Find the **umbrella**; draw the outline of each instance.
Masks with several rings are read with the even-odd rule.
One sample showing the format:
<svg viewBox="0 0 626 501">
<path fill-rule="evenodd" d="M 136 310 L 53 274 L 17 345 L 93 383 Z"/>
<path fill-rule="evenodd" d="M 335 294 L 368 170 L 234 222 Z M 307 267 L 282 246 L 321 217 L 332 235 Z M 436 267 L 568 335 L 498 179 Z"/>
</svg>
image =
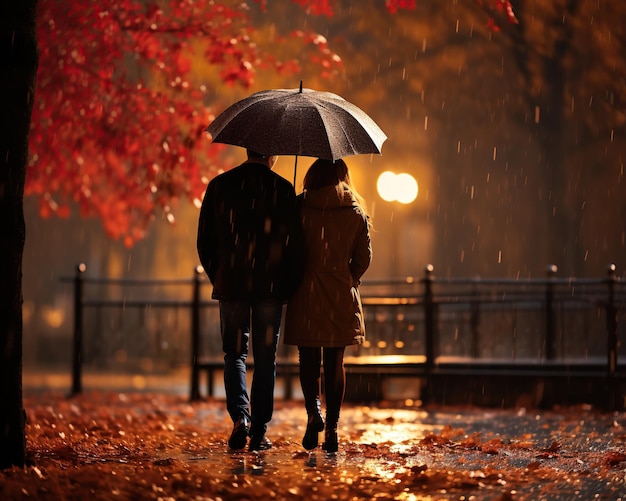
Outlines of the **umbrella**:
<svg viewBox="0 0 626 501">
<path fill-rule="evenodd" d="M 223 111 L 205 130 L 211 134 L 213 142 L 224 143 L 244 147 L 268 155 L 292 155 L 299 156 L 307 156 L 335 160 L 350 155 L 371 153 L 380 154 L 382 146 L 387 137 L 375 122 L 361 109 L 336 94 L 303 88 L 301 83 L 299 89 L 276 89 L 257 92 L 233 104 Z"/>
</svg>

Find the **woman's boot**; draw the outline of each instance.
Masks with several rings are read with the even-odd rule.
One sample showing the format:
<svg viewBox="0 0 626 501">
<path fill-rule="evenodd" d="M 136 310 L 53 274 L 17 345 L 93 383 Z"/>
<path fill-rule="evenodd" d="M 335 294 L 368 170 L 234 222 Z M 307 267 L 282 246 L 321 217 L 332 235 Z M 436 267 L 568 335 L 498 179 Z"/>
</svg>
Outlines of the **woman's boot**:
<svg viewBox="0 0 626 501">
<path fill-rule="evenodd" d="M 345 373 L 343 362 L 344 347 L 337 348 L 324 348 L 324 355 L 325 393 L 326 413 L 326 420 L 325 441 L 322 447 L 327 453 L 335 453 L 338 449 L 338 443 L 337 428 L 341 406 L 343 402 L 345 390 Z"/>
<path fill-rule="evenodd" d="M 321 363 L 321 348 L 299 347 L 300 377 L 300 381 L 304 399 L 305 406 L 308 417 L 306 431 L 302 441 L 303 447 L 307 450 L 312 450 L 318 446 L 318 435 L 324 428 L 324 421 L 321 414 L 320 393 Z"/>
<path fill-rule="evenodd" d="M 327 413 L 326 427 L 325 434 L 325 440 L 322 445 L 322 449 L 329 453 L 334 453 L 338 451 L 338 437 L 337 432 L 338 420 L 338 416 L 331 416 Z"/>
<path fill-rule="evenodd" d="M 311 408 L 307 408 L 308 419 L 305 434 L 302 440 L 303 447 L 307 450 L 315 449 L 318 445 L 319 433 L 324 430 L 324 421 L 321 412 L 321 407 L 319 398 L 315 398 L 315 405 L 312 405 Z"/>
</svg>

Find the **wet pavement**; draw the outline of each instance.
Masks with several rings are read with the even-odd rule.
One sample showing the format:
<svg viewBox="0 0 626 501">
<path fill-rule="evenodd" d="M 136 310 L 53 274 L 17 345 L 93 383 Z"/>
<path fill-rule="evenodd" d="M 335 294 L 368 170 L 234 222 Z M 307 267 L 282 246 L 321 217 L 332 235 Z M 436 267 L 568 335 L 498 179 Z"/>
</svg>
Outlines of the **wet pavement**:
<svg viewBox="0 0 626 501">
<path fill-rule="evenodd" d="M 340 452 L 326 455 L 320 448 L 312 452 L 304 451 L 299 443 L 304 430 L 304 411 L 299 403 L 280 402 L 267 434 L 275 444 L 271 450 L 260 453 L 227 450 L 223 441 L 203 450 L 180 451 L 175 459 L 208 467 L 217 477 L 232 483 L 233 494 L 244 492 L 252 485 L 268 488 L 266 484 L 254 484 L 261 477 L 268 477 L 277 485 L 292 485 L 286 492 L 294 498 L 330 499 L 475 500 L 565 500 L 626 499 L 626 450 L 624 446 L 626 415 L 618 413 L 603 413 L 584 406 L 551 411 L 499 410 L 468 408 L 421 408 L 410 402 L 384 403 L 377 407 L 348 404 L 344 406 L 340 423 Z M 225 422 L 224 441 L 229 432 L 228 420 L 218 404 L 195 414 L 200 423 Z M 162 459 L 173 459 L 167 453 Z"/>
<path fill-rule="evenodd" d="M 345 499 L 526 501 L 557 500 L 626 500 L 626 412 L 609 412 L 583 405 L 546 410 L 427 406 L 410 399 L 379 402 L 369 405 L 346 403 L 342 410 L 339 429 L 340 447 L 338 454 L 326 454 L 320 448 L 307 453 L 300 444 L 306 422 L 302 400 L 285 401 L 278 398 L 273 419 L 267 432 L 274 448 L 263 452 L 229 451 L 226 442 L 232 425 L 220 397 L 189 404 L 183 383 L 173 394 L 117 391 L 87 390 L 84 395 L 71 399 L 61 396 L 50 397 L 49 388 L 26 387 L 26 405 L 30 418 L 34 457 L 43 472 L 55 475 L 75 469 L 77 477 L 85 479 L 84 468 L 107 464 L 133 471 L 125 476 L 155 474 L 159 480 L 153 480 L 149 498 L 166 500 L 269 499 Z M 133 499 L 147 495 L 137 485 L 112 488 L 117 495 L 97 496 L 93 499 Z M 92 444 L 104 441 L 115 453 L 92 449 Z M 62 445 L 51 443 L 62 435 Z M 65 499 L 79 499 L 68 494 Z"/>
</svg>

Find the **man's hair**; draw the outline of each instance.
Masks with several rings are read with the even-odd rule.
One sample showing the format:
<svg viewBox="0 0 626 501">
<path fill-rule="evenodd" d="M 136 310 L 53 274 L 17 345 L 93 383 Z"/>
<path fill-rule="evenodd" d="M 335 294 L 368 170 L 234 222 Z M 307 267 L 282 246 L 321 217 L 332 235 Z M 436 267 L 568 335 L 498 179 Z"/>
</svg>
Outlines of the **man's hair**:
<svg viewBox="0 0 626 501">
<path fill-rule="evenodd" d="M 262 159 L 266 159 L 270 156 L 269 155 L 265 155 L 260 153 L 253 150 L 247 149 L 247 154 L 249 158 Z"/>
</svg>

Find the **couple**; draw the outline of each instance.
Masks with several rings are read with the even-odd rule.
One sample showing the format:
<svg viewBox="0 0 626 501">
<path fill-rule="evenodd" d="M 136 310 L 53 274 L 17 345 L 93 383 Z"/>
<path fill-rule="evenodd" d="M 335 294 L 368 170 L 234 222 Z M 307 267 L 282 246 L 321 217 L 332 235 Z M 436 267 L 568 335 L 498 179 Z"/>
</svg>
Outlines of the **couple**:
<svg viewBox="0 0 626 501">
<path fill-rule="evenodd" d="M 213 285 L 213 298 L 219 300 L 221 332 L 224 355 L 224 379 L 227 409 L 234 425 L 228 444 L 234 450 L 245 448 L 249 436 L 249 451 L 269 450 L 271 442 L 266 436 L 267 426 L 272 417 L 276 368 L 276 358 L 283 304 L 287 303 L 284 332 L 284 343 L 299 346 L 300 378 L 308 420 L 302 443 L 307 451 L 317 447 L 319 433 L 325 429 L 324 450 L 335 453 L 338 449 L 337 427 L 345 390 L 344 353 L 345 346 L 362 343 L 365 333 L 364 322 L 358 287 L 361 277 L 368 267 L 372 256 L 369 231 L 369 220 L 362 200 L 351 184 L 345 161 L 315 160 L 304 177 L 304 193 L 296 197 L 292 184 L 272 171 L 276 158 L 248 151 L 248 160 L 239 166 L 214 178 L 207 187 L 200 214 L 197 243 L 200 260 Z M 249 344 L 254 358 L 254 371 L 249 397 L 246 379 L 246 360 Z M 324 368 L 325 423 L 321 412 L 320 387 L 322 363 Z"/>
</svg>

